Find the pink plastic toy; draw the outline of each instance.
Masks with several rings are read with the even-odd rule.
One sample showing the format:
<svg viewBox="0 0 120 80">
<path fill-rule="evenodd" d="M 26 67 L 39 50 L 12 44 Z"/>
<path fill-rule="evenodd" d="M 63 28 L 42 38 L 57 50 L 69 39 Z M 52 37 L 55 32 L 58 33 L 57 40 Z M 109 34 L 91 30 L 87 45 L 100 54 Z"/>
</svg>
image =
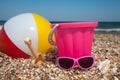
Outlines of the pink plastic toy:
<svg viewBox="0 0 120 80">
<path fill-rule="evenodd" d="M 51 38 L 51 37 L 55 31 L 56 44 L 58 49 L 58 56 L 61 57 L 69 57 L 77 59 L 78 58 L 86 56 L 91 56 L 92 44 L 94 33 L 94 29 L 97 25 L 98 27 L 98 22 L 74 22 L 72 23 L 64 23 L 56 24 L 52 24 L 52 28 L 53 28 L 49 36 L 49 41 L 51 44 L 55 44 Z"/>
</svg>

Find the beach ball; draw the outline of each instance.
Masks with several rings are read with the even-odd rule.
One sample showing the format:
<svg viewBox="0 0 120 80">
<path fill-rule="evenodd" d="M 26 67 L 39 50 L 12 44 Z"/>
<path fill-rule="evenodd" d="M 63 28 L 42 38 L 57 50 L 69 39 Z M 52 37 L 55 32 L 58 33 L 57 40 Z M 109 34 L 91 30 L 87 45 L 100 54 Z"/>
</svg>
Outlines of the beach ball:
<svg viewBox="0 0 120 80">
<path fill-rule="evenodd" d="M 32 53 L 31 52 L 28 47 L 24 42 L 25 37 L 30 37 L 32 41 L 32 46 L 35 48 L 36 52 L 46 53 L 52 46 L 50 45 L 48 41 L 48 37 L 50 30 L 51 30 L 49 21 L 43 17 L 37 14 L 31 13 L 24 13 L 13 17 L 6 22 L 2 28 L 0 32 L 0 52 L 6 53 L 8 55 L 14 58 L 26 58 L 33 57 Z"/>
</svg>

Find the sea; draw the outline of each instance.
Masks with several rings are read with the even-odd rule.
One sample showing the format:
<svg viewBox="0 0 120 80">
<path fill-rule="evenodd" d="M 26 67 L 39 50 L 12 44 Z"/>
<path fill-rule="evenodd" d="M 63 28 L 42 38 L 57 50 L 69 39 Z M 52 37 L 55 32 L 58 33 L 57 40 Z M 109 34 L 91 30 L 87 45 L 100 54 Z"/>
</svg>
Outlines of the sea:
<svg viewBox="0 0 120 80">
<path fill-rule="evenodd" d="M 105 32 L 109 33 L 107 32 L 112 33 L 110 32 L 115 33 L 120 33 L 120 22 L 98 22 L 98 27 L 94 30 L 97 32 L 104 32 L 107 33 Z M 50 21 L 51 24 L 56 23 L 63 23 L 74 22 L 76 21 Z M 6 21 L 0 21 L 0 30 L 2 26 L 3 25 L 4 25 Z M 77 20 L 76 22 L 78 22 Z"/>
</svg>

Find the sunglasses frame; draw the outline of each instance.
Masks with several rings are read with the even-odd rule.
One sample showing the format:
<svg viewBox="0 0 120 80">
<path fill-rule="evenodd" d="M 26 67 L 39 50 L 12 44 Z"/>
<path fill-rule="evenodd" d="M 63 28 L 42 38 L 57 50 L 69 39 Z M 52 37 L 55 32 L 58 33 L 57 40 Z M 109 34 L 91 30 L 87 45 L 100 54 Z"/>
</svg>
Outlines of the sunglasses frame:
<svg viewBox="0 0 120 80">
<path fill-rule="evenodd" d="M 78 67 L 83 70 L 87 70 L 93 67 L 95 63 L 95 57 L 93 56 L 84 56 L 82 57 L 76 58 L 76 59 L 71 57 L 58 57 L 57 59 L 57 63 L 58 67 L 62 68 L 60 69 L 70 70 L 76 66 L 76 62 L 78 66 Z M 71 67 L 71 68 L 66 69 L 60 66 L 59 61 L 61 58 L 63 58 L 72 59 L 74 62 L 72 66 Z M 82 67 L 79 63 L 78 60 L 81 59 L 85 58 L 89 58 L 89 57 L 93 59 L 93 62 L 91 66 L 87 68 Z"/>
</svg>

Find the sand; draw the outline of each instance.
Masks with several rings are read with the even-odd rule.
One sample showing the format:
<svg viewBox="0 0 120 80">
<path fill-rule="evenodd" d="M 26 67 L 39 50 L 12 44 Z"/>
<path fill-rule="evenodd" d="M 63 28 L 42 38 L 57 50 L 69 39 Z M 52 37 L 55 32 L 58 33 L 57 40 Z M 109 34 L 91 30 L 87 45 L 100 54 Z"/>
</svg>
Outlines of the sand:
<svg viewBox="0 0 120 80">
<path fill-rule="evenodd" d="M 95 34 L 95 36 L 93 44 L 92 55 L 94 55 L 96 58 L 94 67 L 86 71 L 82 70 L 78 69 L 80 68 L 75 68 L 71 70 L 68 71 L 59 69 L 56 64 L 55 60 L 57 56 L 57 50 L 56 48 L 52 48 L 46 55 L 46 61 L 45 63 L 41 63 L 37 64 L 36 65 L 32 64 L 32 59 L 13 59 L 9 56 L 6 55 L 2 53 L 0 53 L 0 79 L 3 80 L 120 80 L 120 35 L 114 34 Z M 14 54 L 14 51 L 13 52 Z"/>
</svg>

